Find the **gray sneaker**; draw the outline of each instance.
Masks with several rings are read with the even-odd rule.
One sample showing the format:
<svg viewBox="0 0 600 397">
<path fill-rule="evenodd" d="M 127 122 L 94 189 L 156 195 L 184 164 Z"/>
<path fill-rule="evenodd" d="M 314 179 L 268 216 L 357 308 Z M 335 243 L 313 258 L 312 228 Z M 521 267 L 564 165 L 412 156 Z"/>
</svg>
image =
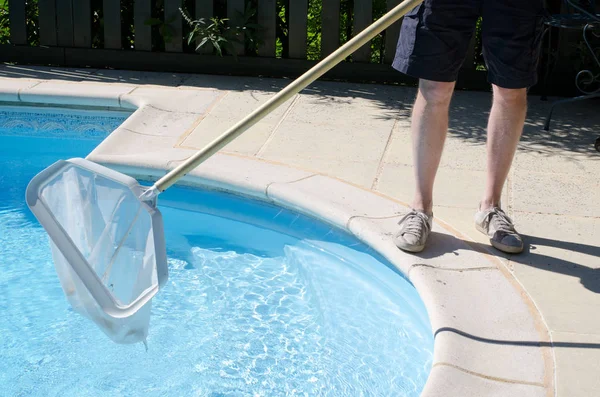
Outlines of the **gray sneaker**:
<svg viewBox="0 0 600 397">
<path fill-rule="evenodd" d="M 419 211 L 413 209 L 399 221 L 400 230 L 398 232 L 394 237 L 394 241 L 397 247 L 405 251 L 417 253 L 423 250 L 428 237 L 431 231 L 433 215 L 428 215 L 423 212 Z"/>
<path fill-rule="evenodd" d="M 524 246 L 522 238 L 515 229 L 512 221 L 504 211 L 500 207 L 496 207 L 482 211 L 478 211 L 475 215 L 475 223 L 477 230 L 489 237 L 491 245 L 501 251 L 507 253 L 516 254 L 522 252 Z"/>
</svg>

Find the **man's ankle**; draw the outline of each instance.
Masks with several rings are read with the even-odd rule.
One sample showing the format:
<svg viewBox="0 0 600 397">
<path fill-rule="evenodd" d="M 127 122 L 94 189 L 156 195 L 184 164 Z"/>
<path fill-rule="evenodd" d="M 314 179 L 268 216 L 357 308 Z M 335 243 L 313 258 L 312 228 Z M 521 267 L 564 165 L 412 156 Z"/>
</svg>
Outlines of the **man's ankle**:
<svg viewBox="0 0 600 397">
<path fill-rule="evenodd" d="M 500 200 L 488 199 L 484 199 L 480 201 L 479 206 L 479 211 L 483 211 L 491 209 L 496 207 L 500 208 L 501 206 L 501 202 Z"/>
<path fill-rule="evenodd" d="M 429 201 L 418 198 L 414 198 L 412 202 L 411 208 L 417 211 L 422 212 L 428 215 L 432 213 L 432 209 L 433 205 L 432 200 Z"/>
</svg>

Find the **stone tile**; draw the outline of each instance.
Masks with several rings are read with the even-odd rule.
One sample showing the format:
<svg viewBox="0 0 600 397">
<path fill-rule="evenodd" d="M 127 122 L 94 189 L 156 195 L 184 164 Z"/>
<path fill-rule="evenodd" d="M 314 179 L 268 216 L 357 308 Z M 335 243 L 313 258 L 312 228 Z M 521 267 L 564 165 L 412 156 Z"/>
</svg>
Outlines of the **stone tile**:
<svg viewBox="0 0 600 397">
<path fill-rule="evenodd" d="M 201 148 L 226 131 L 236 123 L 251 113 L 270 98 L 272 94 L 261 92 L 227 92 L 215 105 L 189 136 L 181 144 L 186 147 Z M 228 145 L 224 150 L 250 155 L 257 154 L 277 126 L 288 107 L 292 104 L 292 100 L 290 100 L 272 112 Z"/>
<path fill-rule="evenodd" d="M 556 297 L 553 299 L 546 299 L 543 297 L 534 298 L 548 325 L 553 331 L 586 333 L 596 335 L 600 335 L 600 319 L 594 314 L 600 311 L 600 306 L 596 303 L 584 303 L 562 302 Z M 569 292 L 569 288 L 564 288 L 555 292 L 555 295 L 561 295 L 566 296 Z M 532 292 L 532 297 L 536 294 Z"/>
<path fill-rule="evenodd" d="M 374 218 L 354 217 L 348 224 L 349 230 L 360 239 L 380 252 L 393 263 L 402 264 L 401 272 L 407 273 L 410 267 L 415 264 L 424 264 L 435 267 L 447 269 L 469 269 L 486 267 L 495 268 L 499 263 L 477 245 L 473 245 L 465 238 L 435 222 L 425 250 L 419 254 L 407 253 L 397 248 L 393 241 L 393 237 L 398 229 L 398 223 L 402 217 L 402 215 L 385 218 Z M 405 207 L 401 211 L 403 216 L 409 209 Z"/>
<path fill-rule="evenodd" d="M 600 157 L 592 145 L 593 135 L 591 135 L 587 138 L 589 141 L 589 149 L 585 152 L 578 152 L 557 148 L 549 148 L 542 144 L 538 144 L 534 143 L 526 145 L 522 145 L 515 156 L 514 167 L 521 172 L 538 172 L 541 170 L 548 173 L 572 174 L 576 175 L 589 174 L 593 177 L 600 173 Z"/>
<path fill-rule="evenodd" d="M 422 262 L 419 256 L 405 252 L 397 248 L 393 242 L 393 238 L 391 234 L 387 232 L 385 228 L 381 227 L 381 220 L 358 217 L 354 217 L 349 219 L 347 227 L 352 234 L 385 258 L 408 279 L 409 271 L 414 264 Z"/>
<path fill-rule="evenodd" d="M 188 79 L 190 75 L 185 74 L 162 72 L 151 72 L 126 70 L 100 69 L 95 71 L 90 77 L 98 79 L 103 82 L 114 83 L 116 82 L 143 86 L 152 85 L 175 87 L 179 86 L 187 77 Z"/>
<path fill-rule="evenodd" d="M 80 82 L 85 81 L 96 82 L 100 82 L 100 79 L 93 77 L 93 73 L 97 70 L 90 68 L 73 68 L 51 67 L 27 65 L 6 65 L 0 65 L 0 77 L 36 79 L 50 81 L 63 81 Z"/>
<path fill-rule="evenodd" d="M 215 105 L 223 94 L 222 92 L 215 90 L 173 88 L 153 87 L 140 87 L 122 97 L 122 101 L 129 101 L 138 104 L 152 105 L 154 107 L 166 111 L 171 111 L 183 113 L 205 114 Z"/>
<path fill-rule="evenodd" d="M 449 133 L 453 135 L 472 142 L 482 142 L 487 138 L 485 133 L 492 104 L 492 92 L 455 90 L 450 106 L 449 117 Z"/>
<path fill-rule="evenodd" d="M 187 77 L 181 82 L 181 86 L 185 87 L 208 88 L 226 91 L 259 91 L 265 93 L 269 93 L 272 95 L 282 89 L 292 81 L 288 79 L 280 79 L 242 76 L 244 77 L 216 75 L 207 75 L 202 74 L 198 75 L 191 75 Z"/>
<path fill-rule="evenodd" d="M 111 85 L 91 83 L 85 82 L 83 83 L 53 82 L 43 82 L 29 89 L 22 90 L 20 95 L 21 101 L 27 102 L 69 105 L 120 107 L 120 97 L 131 91 L 132 87 L 128 85 L 121 85 L 117 84 Z"/>
<path fill-rule="evenodd" d="M 121 127 L 143 135 L 178 137 L 190 132 L 201 119 L 202 116 L 190 113 L 183 113 L 160 110 L 151 106 L 145 106 L 139 109 L 122 124 Z"/>
<path fill-rule="evenodd" d="M 553 332 L 552 337 L 555 349 L 557 368 L 557 397 L 585 397 L 597 395 L 600 388 L 600 377 L 597 376 L 600 371 L 600 360 L 598 360 L 600 348 L 600 335 L 586 335 L 570 333 Z"/>
<path fill-rule="evenodd" d="M 563 286 L 569 292 L 556 297 L 562 301 L 577 303 L 600 303 L 600 274 L 600 247 L 598 243 L 600 239 L 600 219 L 525 213 L 517 212 L 515 216 L 526 241 L 530 243 L 529 249 L 521 255 L 517 255 L 510 258 L 514 263 L 515 275 L 526 284 L 531 291 L 543 293 L 547 298 L 555 295 L 561 289 L 556 287 Z M 551 288 L 544 291 L 544 286 Z M 579 295 L 575 292 L 580 288 Z"/>
<path fill-rule="evenodd" d="M 537 345 L 548 337 L 539 333 L 537 328 L 543 326 L 540 319 L 533 318 L 531 313 L 534 308 L 530 302 L 524 301 L 521 291 L 498 270 L 494 269 L 455 271 L 444 270 L 423 266 L 417 266 L 410 270 L 409 276 L 426 304 L 436 339 L 434 362 L 448 364 L 464 370 L 481 374 L 489 377 L 505 379 L 514 382 L 525 382 L 543 384 L 547 375 L 545 371 L 545 359 L 543 349 Z"/>
<path fill-rule="evenodd" d="M 466 141 L 449 135 L 446 140 L 444 150 L 440 164 L 440 168 L 448 168 L 462 170 L 485 171 L 486 167 L 487 155 L 485 143 L 479 143 Z"/>
<path fill-rule="evenodd" d="M 45 77 L 50 81 L 56 81 L 85 82 L 94 82 L 99 83 L 104 81 L 96 77 L 94 73 L 98 70 L 93 68 L 72 68 L 54 67 L 50 67 L 43 72 L 49 76 Z"/>
<path fill-rule="evenodd" d="M 308 158 L 286 157 L 278 156 L 277 153 L 272 153 L 261 157 L 266 159 L 287 164 L 337 178 L 370 189 L 376 176 L 379 164 L 374 161 L 357 162 L 349 160 L 336 160 L 316 158 Z"/>
<path fill-rule="evenodd" d="M 7 79 L 2 78 L 0 81 L 0 101 L 16 102 L 20 101 L 19 95 L 19 91 L 28 89 L 40 83 L 39 80 L 19 78 L 20 79 L 5 78 Z"/>
<path fill-rule="evenodd" d="M 390 128 L 380 128 L 376 129 L 353 126 L 342 127 L 335 124 L 321 124 L 292 121 L 288 115 L 265 148 L 261 151 L 260 155 L 269 158 L 296 158 L 359 162 L 379 162 L 385 148 Z"/>
<path fill-rule="evenodd" d="M 336 225 L 345 226 L 351 217 L 362 216 L 384 217 L 396 214 L 405 209 L 401 205 L 390 200 L 335 179 L 317 175 L 288 185 L 284 184 L 274 184 L 269 187 L 268 193 L 270 198 L 276 202 L 281 202 L 293 207 L 302 209 L 302 210 Z"/>
<path fill-rule="evenodd" d="M 597 175 L 589 174 L 563 174 L 527 171 L 518 169 L 513 174 L 513 194 L 514 210 L 519 211 L 536 213 L 557 214 L 593 217 L 600 217 L 600 180 Z"/>
<path fill-rule="evenodd" d="M 471 241 L 470 244 L 475 246 L 480 252 L 484 252 L 501 262 L 506 267 L 512 269 L 508 260 L 514 256 L 506 254 L 496 249 L 491 245 L 487 236 L 481 233 L 475 228 L 474 221 L 474 215 L 477 207 L 467 208 L 447 207 L 436 205 L 434 208 L 434 218 L 448 225 L 454 230 L 461 235 L 463 239 Z M 515 218 L 513 213 L 507 210 L 509 215 L 515 221 L 518 232 L 520 231 L 519 217 Z"/>
<path fill-rule="evenodd" d="M 230 191 L 267 200 L 266 189 L 272 184 L 283 185 L 312 176 L 308 172 L 251 158 L 217 153 L 198 166 L 177 182 L 182 185 L 201 186 Z M 169 147 L 165 137 L 150 137 L 146 145 L 147 149 L 141 148 L 136 151 L 130 150 L 123 153 L 116 152 L 115 148 L 122 144 L 129 145 L 129 131 L 122 130 L 108 138 L 89 156 L 90 160 L 99 162 L 117 170 L 144 179 L 155 179 L 164 175 L 166 170 L 172 169 L 179 165 L 193 155 L 195 151 L 185 149 Z M 153 148 L 160 150 L 152 152 Z"/>
<path fill-rule="evenodd" d="M 181 185 L 207 187 L 221 190 L 232 191 L 236 193 L 268 200 L 266 192 L 268 186 L 273 183 L 283 184 L 296 181 L 310 176 L 308 172 L 255 159 L 217 153 L 191 171 L 176 182 Z M 125 130 L 118 130 L 100 145 L 90 154 L 89 159 L 140 179 L 149 180 L 154 180 L 165 175 L 166 171 L 174 168 L 192 156 L 196 151 L 169 146 L 168 137 L 149 137 L 140 148 L 119 153 L 114 149 L 123 145 L 131 145 L 129 131 Z"/>
<path fill-rule="evenodd" d="M 413 162 L 412 143 L 410 127 L 410 120 L 402 118 L 397 120 L 392 129 L 392 135 L 390 139 L 389 144 L 384 157 L 382 158 L 383 162 L 396 165 L 412 166 Z"/>
<path fill-rule="evenodd" d="M 485 171 L 480 171 L 464 170 L 444 168 L 440 168 L 437 174 L 434 187 L 434 205 L 449 207 L 476 209 L 483 194 L 485 179 Z M 376 190 L 405 202 L 412 202 L 415 186 L 414 181 L 413 168 L 409 166 L 388 164 L 384 164 L 376 186 Z M 503 202 L 507 202 L 507 198 L 508 192 L 506 187 L 503 192 Z"/>
<path fill-rule="evenodd" d="M 254 111 L 263 104 L 273 97 L 273 93 L 258 91 L 249 91 L 239 92 L 231 91 L 224 95 L 211 112 L 211 116 L 227 118 L 234 123 L 244 118 Z M 294 101 L 293 97 L 267 115 L 259 122 L 268 122 L 276 125 Z"/>
<path fill-rule="evenodd" d="M 530 97 L 527 119 L 515 163 L 535 171 L 544 169 L 548 172 L 575 173 L 586 172 L 597 173 L 598 158 L 593 147 L 594 140 L 600 127 L 596 101 L 584 101 L 571 104 L 565 104 L 557 108 L 549 132 L 543 130 L 543 124 L 551 103 L 540 101 L 538 97 Z M 457 167 L 477 170 L 485 164 L 486 126 L 491 103 L 491 93 L 466 92 L 456 91 L 450 109 L 448 140 L 442 160 L 441 167 Z M 410 158 L 406 147 L 410 123 L 400 126 L 404 133 L 403 139 L 393 142 L 391 156 L 386 158 L 386 163 L 411 164 L 404 159 Z M 456 142 L 456 153 L 453 146 Z"/>
<path fill-rule="evenodd" d="M 511 266 L 514 270 L 514 274 L 526 287 L 531 296 L 542 306 L 548 306 L 544 308 L 562 313 L 560 318 L 549 317 L 548 321 L 553 330 L 559 330 L 573 332 L 577 331 L 577 326 L 584 326 L 585 323 L 589 324 L 586 328 L 588 333 L 600 333 L 600 329 L 595 330 L 590 327 L 596 327 L 600 322 L 592 318 L 588 319 L 581 319 L 580 324 L 576 325 L 573 316 L 564 316 L 568 311 L 577 306 L 589 308 L 600 307 L 600 288 L 600 268 L 589 268 L 580 262 L 560 258 L 560 253 L 555 254 L 550 250 L 542 248 L 539 253 L 526 252 L 524 256 L 512 256 L 511 261 Z M 558 322 L 549 321 L 555 318 Z"/>
<path fill-rule="evenodd" d="M 433 210 L 435 219 L 439 220 L 449 225 L 466 237 L 479 243 L 486 244 L 489 242 L 488 238 L 476 230 L 474 223 L 474 216 L 477 208 L 475 204 L 470 208 L 466 208 L 448 207 L 440 205 L 435 205 Z"/>
<path fill-rule="evenodd" d="M 311 173 L 293 168 L 273 164 L 255 159 L 222 154 L 218 153 L 199 166 L 189 174 L 186 180 L 218 188 L 240 192 L 244 194 L 265 198 L 272 198 L 267 196 L 267 189 L 278 185 L 282 186 L 311 176 Z M 169 167 L 173 168 L 181 163 L 181 161 L 172 161 Z"/>
<path fill-rule="evenodd" d="M 475 340 L 470 336 L 464 336 L 450 331 L 441 333 L 436 336 L 436 342 L 439 346 L 437 352 L 435 362 L 452 365 L 465 370 L 481 374 L 485 376 L 500 378 L 512 382 L 525 382 L 543 385 L 545 376 L 544 356 L 536 340 L 531 341 L 515 342 L 511 340 L 504 342 L 481 340 Z"/>
<path fill-rule="evenodd" d="M 302 91 L 302 95 L 306 96 L 313 100 L 317 105 L 321 105 L 325 104 L 329 101 L 336 106 L 340 104 L 345 107 L 344 103 L 366 104 L 371 112 L 373 110 L 375 118 L 385 120 L 394 120 L 399 118 L 406 119 L 410 117 L 410 113 L 416 93 L 416 89 L 412 87 L 372 84 L 363 84 L 336 82 L 324 81 L 320 80 L 312 84 Z"/>
<path fill-rule="evenodd" d="M 546 397 L 549 395 L 543 386 L 509 382 L 501 380 L 489 379 L 470 373 L 466 373 L 458 369 L 448 366 L 437 366 L 432 369 L 429 381 L 420 397 L 500 397 L 515 396 L 524 397 Z"/>
<path fill-rule="evenodd" d="M 600 321 L 597 316 L 589 315 L 599 310 L 600 306 L 600 248 L 598 244 L 600 240 L 600 219 L 525 213 L 518 212 L 514 215 L 518 219 L 519 228 L 528 244 L 526 251 L 522 255 L 511 256 L 511 265 L 517 278 L 524 286 L 542 312 L 549 327 L 554 331 L 575 332 L 593 334 L 600 334 Z"/>
<path fill-rule="evenodd" d="M 414 183 L 414 172 L 412 167 L 408 165 L 396 165 L 385 163 L 383 163 L 375 187 L 376 190 L 382 193 L 407 203 L 411 203 L 413 198 L 415 186 Z"/>
<path fill-rule="evenodd" d="M 591 100 L 562 104 L 555 108 L 551 122 L 549 131 L 544 131 L 543 126 L 551 106 L 557 98 L 551 98 L 547 101 L 542 101 L 537 97 L 532 97 L 529 102 L 528 118 L 526 122 L 524 131 L 521 141 L 521 148 L 525 150 L 530 149 L 536 152 L 549 154 L 559 152 L 592 156 L 594 151 L 593 144 L 600 130 L 600 116 L 597 101 Z M 554 164 L 548 164 L 549 168 L 553 168 Z"/>
<path fill-rule="evenodd" d="M 360 97 L 353 98 L 336 96 L 320 95 L 310 95 L 302 94 L 293 111 L 288 116 L 287 121 L 292 124 L 305 123 L 321 126 L 325 125 L 334 126 L 343 131 L 348 127 L 355 129 L 368 129 L 368 134 L 375 135 L 384 134 L 387 138 L 394 124 L 397 115 L 394 113 L 390 114 L 387 108 L 382 108 L 376 101 Z"/>
<path fill-rule="evenodd" d="M 210 113 L 202 118 L 192 132 L 183 140 L 181 145 L 187 148 L 201 149 L 207 145 L 234 125 L 236 121 L 228 117 L 215 116 Z M 223 148 L 224 151 L 242 154 L 252 156 L 258 152 L 270 136 L 276 124 L 272 122 L 259 122 L 239 136 L 233 141 Z"/>
<path fill-rule="evenodd" d="M 174 163 L 183 161 L 193 155 L 193 151 L 165 145 L 161 150 L 151 152 L 147 149 L 135 151 L 131 151 L 123 154 L 115 154 L 111 148 L 116 143 L 109 140 L 96 147 L 86 158 L 90 160 L 141 180 L 156 180 L 165 175 L 166 171 L 173 168 Z M 165 138 L 163 137 L 151 137 L 152 143 L 163 143 Z M 183 182 L 181 179 L 178 183 Z"/>
<path fill-rule="evenodd" d="M 466 141 L 449 133 L 446 140 L 442 157 L 440 164 L 440 168 L 447 168 L 463 170 L 485 171 L 486 167 L 486 152 L 485 141 L 479 142 Z M 407 119 L 400 119 L 394 127 L 392 139 L 383 162 L 396 165 L 404 165 L 413 166 L 412 142 L 410 132 L 410 121 Z"/>
<path fill-rule="evenodd" d="M 116 128 L 96 149 L 96 153 L 106 153 L 115 156 L 137 156 L 142 155 L 150 157 L 166 149 L 174 147 L 177 140 L 175 137 L 163 136 L 142 135 L 123 128 Z"/>
<path fill-rule="evenodd" d="M 422 266 L 415 266 L 411 271 L 410 278 L 420 292 L 425 302 L 429 304 L 431 321 L 434 331 L 446 327 L 461 327 L 460 331 L 472 334 L 481 338 L 511 341 L 524 341 L 539 340 L 539 336 L 536 330 L 534 322 L 530 315 L 529 308 L 523 300 L 515 286 L 497 269 L 487 269 L 467 271 L 454 271 Z M 496 309 L 491 311 L 481 310 L 487 308 L 489 304 L 493 304 Z M 496 304 L 499 296 L 503 298 L 502 305 Z M 472 313 L 482 313 L 485 317 L 473 316 Z"/>
<path fill-rule="evenodd" d="M 18 79 L 39 80 L 43 78 L 34 70 L 31 70 L 29 66 L 22 67 L 21 65 L 14 65 L 0 64 L 0 78 L 5 79 Z"/>
</svg>

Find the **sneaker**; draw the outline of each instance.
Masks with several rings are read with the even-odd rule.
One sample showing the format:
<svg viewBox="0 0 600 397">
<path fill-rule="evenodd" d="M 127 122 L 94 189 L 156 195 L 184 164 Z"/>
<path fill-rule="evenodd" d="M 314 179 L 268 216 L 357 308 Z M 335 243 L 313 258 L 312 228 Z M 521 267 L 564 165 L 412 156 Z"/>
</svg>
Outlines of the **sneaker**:
<svg viewBox="0 0 600 397">
<path fill-rule="evenodd" d="M 504 211 L 497 206 L 487 210 L 479 211 L 475 214 L 475 223 L 477 230 L 489 237 L 491 245 L 503 252 L 513 254 L 522 253 L 524 245 L 522 239 L 515 229 L 512 221 Z"/>
<path fill-rule="evenodd" d="M 399 221 L 400 230 L 394 237 L 394 241 L 397 247 L 405 251 L 416 253 L 423 250 L 428 237 L 431 231 L 433 215 L 427 215 L 426 213 L 419 211 L 413 209 Z"/>
</svg>

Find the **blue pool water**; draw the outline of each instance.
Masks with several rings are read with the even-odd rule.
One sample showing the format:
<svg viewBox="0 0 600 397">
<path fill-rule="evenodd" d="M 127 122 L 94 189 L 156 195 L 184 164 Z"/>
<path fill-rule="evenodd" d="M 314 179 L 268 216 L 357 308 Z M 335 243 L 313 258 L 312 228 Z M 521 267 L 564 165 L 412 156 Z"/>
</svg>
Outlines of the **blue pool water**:
<svg viewBox="0 0 600 397">
<path fill-rule="evenodd" d="M 24 190 L 31 177 L 57 159 L 87 155 L 125 116 L 20 112 L 10 111 L 11 125 L 0 119 L 0 314 L 0 395 L 28 396 L 419 396 L 431 368 L 433 339 L 425 309 L 413 287 L 367 247 L 345 233 L 301 215 L 269 205 L 221 193 L 173 188 L 160 196 L 169 256 L 169 281 L 154 299 L 148 345 L 114 345 L 94 324 L 72 311 L 66 302 L 52 263 L 46 234 L 24 204 Z M 18 122 L 19 118 L 29 122 L 27 129 Z M 47 119 L 59 124 L 49 129 Z"/>
</svg>

